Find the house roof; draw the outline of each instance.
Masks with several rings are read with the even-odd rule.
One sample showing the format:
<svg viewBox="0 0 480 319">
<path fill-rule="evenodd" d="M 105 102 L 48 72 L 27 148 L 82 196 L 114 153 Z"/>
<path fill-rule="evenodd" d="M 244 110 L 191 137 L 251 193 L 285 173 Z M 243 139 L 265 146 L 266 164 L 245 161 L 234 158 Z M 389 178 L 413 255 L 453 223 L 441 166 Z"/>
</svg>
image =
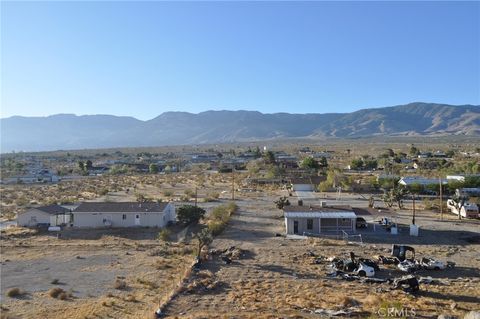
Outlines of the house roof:
<svg viewBox="0 0 480 319">
<path fill-rule="evenodd" d="M 61 206 L 54 204 L 52 205 L 37 207 L 36 207 L 33 209 L 39 210 L 46 213 L 54 215 L 58 214 L 62 214 L 70 211 L 67 209 Z"/>
<path fill-rule="evenodd" d="M 163 202 L 160 203 L 156 202 L 141 202 L 143 203 L 135 202 L 84 202 L 79 205 L 73 212 L 163 212 L 169 203 Z"/>
<path fill-rule="evenodd" d="M 353 214 L 353 210 L 351 206 L 346 205 L 324 206 L 326 207 L 318 206 L 308 205 L 302 206 L 296 206 L 290 205 L 283 208 L 284 212 L 305 212 L 309 213 L 316 212 L 320 212 L 324 213 L 329 212 L 352 212 Z"/>
<path fill-rule="evenodd" d="M 328 206 L 324 207 L 318 206 L 284 206 L 284 216 L 287 218 L 291 217 L 304 218 L 356 218 L 356 214 L 355 214 L 350 206 Z"/>
<path fill-rule="evenodd" d="M 285 217 L 308 218 L 344 218 L 353 219 L 357 217 L 354 212 L 285 212 Z"/>
</svg>

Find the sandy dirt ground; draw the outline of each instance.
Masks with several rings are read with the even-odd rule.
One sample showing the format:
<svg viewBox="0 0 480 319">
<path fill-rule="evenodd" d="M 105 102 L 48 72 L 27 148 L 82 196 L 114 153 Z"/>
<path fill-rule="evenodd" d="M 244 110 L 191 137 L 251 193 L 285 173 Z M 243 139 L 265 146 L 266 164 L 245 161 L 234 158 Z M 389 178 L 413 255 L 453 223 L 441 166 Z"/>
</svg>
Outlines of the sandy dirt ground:
<svg viewBox="0 0 480 319">
<path fill-rule="evenodd" d="M 137 230 L 102 230 L 64 231 L 60 239 L 49 234 L 2 234 L 1 278 L 2 318 L 148 318 L 158 303 L 172 291 L 193 258 L 191 253 L 194 248 L 181 244 L 172 244 L 167 246 L 155 239 L 158 229 L 139 229 Z M 51 288 L 62 288 L 69 296 L 65 301 L 50 297 Z M 19 288 L 22 292 L 20 296 L 11 299 L 5 295 L 11 288 Z M 125 288 L 115 289 L 116 281 L 125 283 Z"/>
<path fill-rule="evenodd" d="M 474 221 L 457 222 L 454 218 L 440 221 L 431 213 L 424 213 L 416 219 L 421 228 L 421 236 L 409 237 L 407 229 L 401 229 L 399 235 L 394 236 L 380 230 L 376 232 L 366 231 L 363 235 L 364 245 L 350 245 L 341 240 L 321 239 L 288 239 L 274 235 L 284 232 L 284 222 L 281 211 L 275 209 L 272 203 L 275 197 L 263 195 L 254 200 L 239 200 L 240 211 L 234 217 L 226 231 L 214 241 L 212 248 L 223 249 L 233 246 L 244 250 L 244 255 L 227 266 L 217 256 L 201 266 L 212 272 L 219 283 L 217 289 L 182 294 L 167 307 L 167 316 L 174 318 L 315 318 L 322 316 L 314 312 L 344 310 L 352 311 L 353 317 L 381 317 L 386 310 L 393 308 L 400 310 L 410 318 L 413 311 L 417 317 L 435 318 L 440 314 L 462 315 L 470 310 L 478 309 L 480 301 L 480 242 L 479 223 Z M 326 275 L 328 263 L 315 264 L 314 260 L 320 256 L 347 256 L 351 250 L 360 256 L 388 255 L 392 243 L 409 244 L 416 248 L 418 257 L 429 256 L 457 262 L 456 268 L 439 271 L 419 271 L 418 276 L 429 276 L 438 280 L 439 284 L 422 284 L 420 293 L 413 296 L 398 290 L 392 290 L 388 284 L 370 284 L 331 278 Z M 404 274 L 391 266 L 386 266 L 378 273 L 378 277 L 389 278 L 398 277 Z M 398 223 L 410 222 L 411 211 L 394 212 Z M 369 216 L 371 221 L 378 216 Z"/>
<path fill-rule="evenodd" d="M 166 316 L 172 318 L 318 318 L 327 312 L 340 310 L 351 312 L 351 316 L 378 318 L 385 310 L 393 308 L 408 312 L 406 318 L 413 311 L 417 317 L 436 318 L 440 313 L 461 316 L 468 311 L 479 308 L 480 264 L 480 225 L 478 221 L 456 220 L 455 216 L 444 215 L 444 220 L 432 212 L 418 212 L 416 222 L 420 227 L 420 237 L 409 237 L 407 226 L 411 220 L 412 210 L 406 210 L 376 213 L 365 218 L 372 222 L 386 214 L 394 218 L 401 226 L 399 235 L 394 236 L 377 227 L 375 233 L 371 223 L 367 230 L 361 231 L 363 244 L 349 244 L 342 240 L 313 238 L 291 239 L 276 235 L 284 233 L 283 213 L 274 206 L 273 201 L 285 193 L 277 191 L 273 193 L 261 192 L 239 193 L 237 203 L 240 209 L 233 217 L 225 231 L 213 241 L 210 248 L 220 250 L 234 246 L 242 250 L 240 257 L 227 265 L 216 255 L 202 264 L 201 269 L 211 273 L 216 284 L 210 289 L 186 289 L 169 303 L 165 310 Z M 60 238 L 48 234 L 25 231 L 2 233 L 1 248 L 1 306 L 2 318 L 151 318 L 156 307 L 178 288 L 178 284 L 185 276 L 193 259 L 193 245 L 174 243 L 166 244 L 155 239 L 159 230 L 151 229 L 132 230 L 73 230 L 63 232 Z M 420 293 L 414 296 L 390 288 L 389 284 L 369 284 L 328 277 L 328 262 L 315 263 L 316 258 L 336 256 L 345 257 L 352 251 L 359 256 L 388 255 L 392 243 L 409 244 L 416 248 L 418 257 L 429 256 L 456 262 L 456 268 L 440 271 L 420 271 L 418 276 L 430 276 L 439 282 L 434 284 L 422 284 Z M 404 275 L 393 267 L 385 266 L 377 275 L 382 278 L 392 278 Z M 341 200 L 352 205 L 367 207 L 367 200 L 346 194 Z M 49 291 L 56 286 L 70 294 L 65 301 L 50 297 Z M 22 295 L 12 298 L 6 293 L 13 288 L 20 288 Z M 115 281 L 123 281 L 127 286 L 123 289 L 115 289 Z M 320 194 L 315 194 L 305 202 L 318 203 Z M 220 203 L 203 203 L 208 209 Z M 329 205 L 335 203 L 333 198 L 328 198 Z"/>
</svg>

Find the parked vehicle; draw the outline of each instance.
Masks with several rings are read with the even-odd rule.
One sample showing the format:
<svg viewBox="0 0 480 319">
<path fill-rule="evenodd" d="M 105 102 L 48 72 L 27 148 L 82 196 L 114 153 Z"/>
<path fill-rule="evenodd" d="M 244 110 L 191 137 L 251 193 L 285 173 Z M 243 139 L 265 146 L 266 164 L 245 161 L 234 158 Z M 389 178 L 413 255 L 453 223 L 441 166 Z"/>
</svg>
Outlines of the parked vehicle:
<svg viewBox="0 0 480 319">
<path fill-rule="evenodd" d="M 356 228 L 367 228 L 367 224 L 366 220 L 362 217 L 357 217 L 356 220 Z"/>
<path fill-rule="evenodd" d="M 444 262 L 431 258 L 422 258 L 418 263 L 423 269 L 436 270 L 442 270 L 446 268 L 447 266 Z"/>
<path fill-rule="evenodd" d="M 457 203 L 452 199 L 448 199 L 447 202 L 447 206 L 453 214 L 458 215 L 460 214 L 461 217 L 466 218 L 478 218 L 479 216 L 479 206 L 474 203 L 465 203 L 460 209 L 460 211 L 457 207 Z"/>
</svg>

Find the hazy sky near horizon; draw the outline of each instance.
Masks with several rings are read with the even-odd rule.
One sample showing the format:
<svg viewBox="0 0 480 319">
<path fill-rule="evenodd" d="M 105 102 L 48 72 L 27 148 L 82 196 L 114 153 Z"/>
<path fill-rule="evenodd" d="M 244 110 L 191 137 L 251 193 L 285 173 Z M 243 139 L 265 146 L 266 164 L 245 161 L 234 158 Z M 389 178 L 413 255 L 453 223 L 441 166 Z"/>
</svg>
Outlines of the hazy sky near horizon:
<svg viewBox="0 0 480 319">
<path fill-rule="evenodd" d="M 106 2 L 15 2 L 1 1 L 1 118 L 14 115 L 41 116 L 59 113 L 126 115 L 148 120 L 166 111 L 200 112 L 207 110 L 256 110 L 266 113 L 282 112 L 301 113 L 350 112 L 361 108 L 397 105 L 417 101 L 457 104 L 480 104 L 480 2 Z"/>
</svg>

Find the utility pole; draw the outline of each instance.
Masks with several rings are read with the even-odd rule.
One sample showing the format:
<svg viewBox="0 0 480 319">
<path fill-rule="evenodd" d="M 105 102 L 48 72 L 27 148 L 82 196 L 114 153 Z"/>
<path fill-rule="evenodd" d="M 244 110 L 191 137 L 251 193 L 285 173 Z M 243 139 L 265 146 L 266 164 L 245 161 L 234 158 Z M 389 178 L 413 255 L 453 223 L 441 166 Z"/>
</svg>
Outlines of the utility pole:
<svg viewBox="0 0 480 319">
<path fill-rule="evenodd" d="M 413 194 L 413 213 L 412 224 L 415 225 L 415 194 Z"/>
<path fill-rule="evenodd" d="M 197 185 L 195 185 L 195 207 L 197 207 L 197 203 L 198 201 L 197 200 L 198 196 Z"/>
<path fill-rule="evenodd" d="M 235 173 L 234 175 L 235 169 L 235 165 L 233 165 L 232 170 L 232 201 L 235 201 Z"/>
<path fill-rule="evenodd" d="M 440 206 L 441 219 L 443 222 L 443 202 L 442 185 L 442 181 L 440 177 L 439 180 L 439 184 Z"/>
</svg>

